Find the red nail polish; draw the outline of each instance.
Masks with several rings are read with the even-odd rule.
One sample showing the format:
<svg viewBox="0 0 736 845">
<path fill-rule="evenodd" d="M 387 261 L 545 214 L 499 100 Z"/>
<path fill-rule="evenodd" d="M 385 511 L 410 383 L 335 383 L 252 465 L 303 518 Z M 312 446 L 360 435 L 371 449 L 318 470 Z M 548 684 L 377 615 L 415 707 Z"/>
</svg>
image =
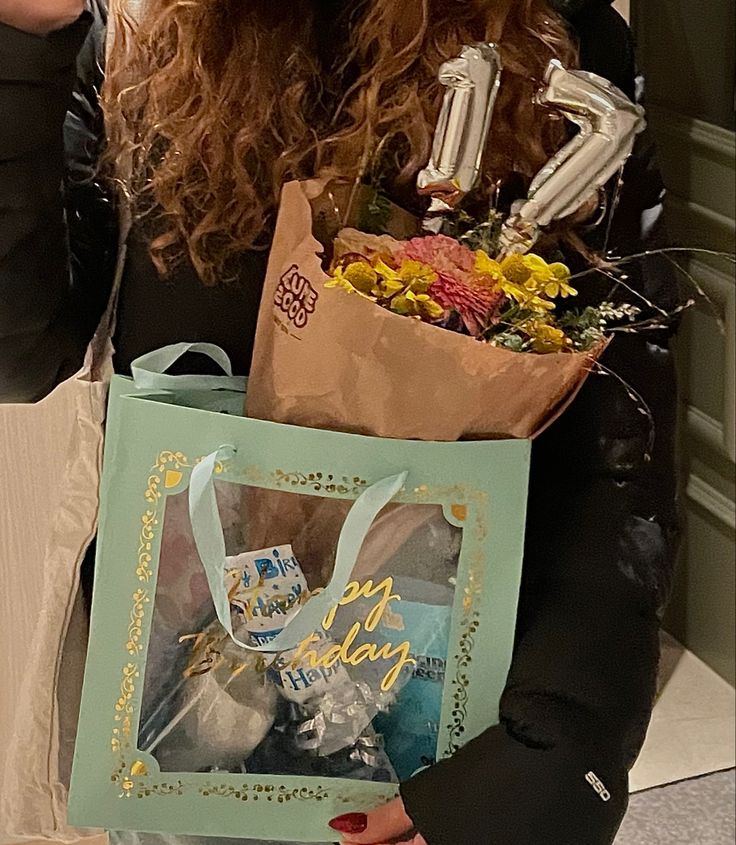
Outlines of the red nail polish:
<svg viewBox="0 0 736 845">
<path fill-rule="evenodd" d="M 359 834 L 365 832 L 368 826 L 368 818 L 366 814 L 362 813 L 351 813 L 336 818 L 329 822 L 329 826 L 333 829 L 341 833 L 350 834 Z"/>
</svg>

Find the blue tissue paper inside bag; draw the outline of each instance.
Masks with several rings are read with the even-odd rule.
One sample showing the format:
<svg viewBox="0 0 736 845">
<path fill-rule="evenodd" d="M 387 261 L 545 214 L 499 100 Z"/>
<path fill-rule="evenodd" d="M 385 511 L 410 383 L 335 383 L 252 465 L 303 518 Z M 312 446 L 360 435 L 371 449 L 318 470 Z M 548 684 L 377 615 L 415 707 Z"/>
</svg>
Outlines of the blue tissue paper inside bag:
<svg viewBox="0 0 736 845">
<path fill-rule="evenodd" d="M 374 723 L 377 731 L 383 735 L 386 750 L 400 780 L 404 781 L 436 761 L 452 609 L 450 605 L 439 605 L 402 601 L 397 607 L 404 624 L 403 633 L 412 644 L 412 657 L 416 660 L 411 679 L 403 686 L 388 713 L 379 714 Z M 391 643 L 397 632 L 380 625 L 376 632 L 377 638 Z"/>
</svg>

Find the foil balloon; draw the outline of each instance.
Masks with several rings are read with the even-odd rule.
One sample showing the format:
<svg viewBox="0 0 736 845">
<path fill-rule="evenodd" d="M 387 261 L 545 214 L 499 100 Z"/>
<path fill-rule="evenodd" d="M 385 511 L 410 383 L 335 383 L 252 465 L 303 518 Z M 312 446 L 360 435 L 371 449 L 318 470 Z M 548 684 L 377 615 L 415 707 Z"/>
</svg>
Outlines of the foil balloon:
<svg viewBox="0 0 736 845">
<path fill-rule="evenodd" d="M 549 64 L 544 86 L 536 98 L 538 103 L 557 111 L 580 127 L 580 132 L 548 162 L 532 182 L 527 199 L 515 204 L 502 236 L 504 252 L 527 252 L 534 244 L 542 228 L 577 211 L 622 168 L 632 152 L 636 138 L 646 127 L 645 112 L 608 80 L 589 72 L 567 69 L 555 59 Z"/>
<path fill-rule="evenodd" d="M 461 56 L 442 64 L 438 79 L 447 89 L 436 132 L 431 160 L 426 168 L 419 175 L 417 184 L 420 194 L 433 197 L 425 227 L 438 231 L 443 215 L 454 209 L 467 194 L 476 186 L 481 172 L 482 160 L 489 133 L 493 112 L 500 84 L 502 66 L 499 52 L 493 44 L 483 43 L 472 46 L 464 46 Z"/>
</svg>

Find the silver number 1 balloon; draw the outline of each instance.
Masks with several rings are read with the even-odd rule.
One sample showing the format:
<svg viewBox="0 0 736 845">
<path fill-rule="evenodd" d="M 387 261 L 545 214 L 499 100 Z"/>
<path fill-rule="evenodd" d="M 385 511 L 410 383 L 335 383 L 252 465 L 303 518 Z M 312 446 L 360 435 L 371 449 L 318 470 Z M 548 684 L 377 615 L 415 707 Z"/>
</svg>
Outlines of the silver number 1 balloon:
<svg viewBox="0 0 736 845">
<path fill-rule="evenodd" d="M 580 127 L 580 132 L 549 161 L 532 182 L 527 199 L 515 204 L 502 236 L 504 252 L 527 252 L 534 244 L 541 228 L 576 212 L 621 169 L 632 152 L 636 138 L 646 127 L 645 112 L 608 80 L 589 72 L 568 70 L 555 59 L 549 64 L 544 87 L 537 97 L 539 103 L 559 112 Z"/>
<path fill-rule="evenodd" d="M 433 216 L 441 222 L 441 216 L 455 208 L 459 203 L 477 184 L 480 174 L 494 108 L 500 84 L 502 65 L 498 51 L 492 43 L 482 43 L 472 46 L 465 46 L 460 57 L 446 62 L 440 69 L 439 79 L 447 89 L 436 132 L 431 160 L 427 168 L 418 175 L 419 193 L 433 197 L 426 225 L 431 229 Z"/>
</svg>

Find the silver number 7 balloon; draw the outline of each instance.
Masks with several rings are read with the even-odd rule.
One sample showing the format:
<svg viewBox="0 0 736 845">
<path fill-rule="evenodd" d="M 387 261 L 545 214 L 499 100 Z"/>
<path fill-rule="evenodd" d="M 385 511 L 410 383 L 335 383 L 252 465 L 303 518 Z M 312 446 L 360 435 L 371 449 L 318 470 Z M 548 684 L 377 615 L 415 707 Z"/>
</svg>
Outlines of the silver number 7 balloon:
<svg viewBox="0 0 736 845">
<path fill-rule="evenodd" d="M 580 132 L 548 162 L 532 182 L 527 199 L 515 204 L 502 236 L 502 245 L 506 252 L 527 252 L 534 244 L 541 228 L 576 212 L 621 169 L 632 152 L 636 138 L 646 127 L 644 109 L 634 103 L 619 89 L 606 79 L 592 73 L 567 69 L 555 59 L 549 64 L 544 87 L 537 96 L 538 102 L 555 110 L 580 127 Z"/>
<path fill-rule="evenodd" d="M 420 173 L 417 184 L 420 193 L 433 198 L 426 224 L 431 227 L 432 216 L 445 214 L 455 208 L 459 203 L 476 185 L 480 176 L 483 158 L 501 78 L 501 58 L 494 44 L 482 43 L 472 46 L 464 46 L 461 56 L 442 64 L 438 79 L 447 89 L 435 136 L 432 157 L 427 168 Z"/>
</svg>

